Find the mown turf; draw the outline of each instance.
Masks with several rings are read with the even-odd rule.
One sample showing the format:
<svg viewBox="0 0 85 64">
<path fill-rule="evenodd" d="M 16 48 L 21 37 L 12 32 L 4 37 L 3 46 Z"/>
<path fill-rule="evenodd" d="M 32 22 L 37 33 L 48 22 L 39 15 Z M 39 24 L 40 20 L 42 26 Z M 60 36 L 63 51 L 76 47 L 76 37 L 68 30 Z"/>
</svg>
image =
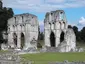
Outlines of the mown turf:
<svg viewBox="0 0 85 64">
<path fill-rule="evenodd" d="M 0 53 L 5 53 L 9 51 L 6 50 L 0 50 Z"/>
<path fill-rule="evenodd" d="M 33 64 L 48 64 L 50 62 L 62 61 L 66 60 L 71 61 L 85 61 L 85 52 L 76 53 L 78 52 L 74 53 L 45 53 L 31 54 L 25 54 L 20 56 L 26 59 L 26 60 L 30 60 L 34 62 Z"/>
</svg>

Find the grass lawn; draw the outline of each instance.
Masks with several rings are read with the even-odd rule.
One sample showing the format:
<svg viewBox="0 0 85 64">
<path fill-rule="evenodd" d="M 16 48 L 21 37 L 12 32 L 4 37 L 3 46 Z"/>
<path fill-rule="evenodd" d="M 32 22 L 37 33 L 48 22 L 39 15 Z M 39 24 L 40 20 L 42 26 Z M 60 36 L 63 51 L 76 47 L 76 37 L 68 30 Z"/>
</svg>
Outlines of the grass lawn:
<svg viewBox="0 0 85 64">
<path fill-rule="evenodd" d="M 5 53 L 9 51 L 6 50 L 0 50 L 0 53 Z"/>
<path fill-rule="evenodd" d="M 25 54 L 20 56 L 24 58 L 27 60 L 34 61 L 34 63 L 32 64 L 48 64 L 50 62 L 62 61 L 66 60 L 71 61 L 85 61 L 85 52 L 81 52 L 77 53 L 78 52 L 74 53 L 69 53 L 71 52 L 67 53 L 44 53 L 30 54 Z"/>
</svg>

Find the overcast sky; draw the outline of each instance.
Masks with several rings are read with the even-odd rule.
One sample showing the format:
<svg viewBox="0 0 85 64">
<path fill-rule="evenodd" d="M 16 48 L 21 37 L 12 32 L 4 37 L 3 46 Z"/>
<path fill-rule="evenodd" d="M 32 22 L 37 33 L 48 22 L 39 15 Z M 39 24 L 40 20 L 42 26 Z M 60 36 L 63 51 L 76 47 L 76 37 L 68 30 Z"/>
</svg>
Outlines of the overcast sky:
<svg viewBox="0 0 85 64">
<path fill-rule="evenodd" d="M 79 28 L 79 31 L 84 25 L 85 27 L 85 0 L 3 0 L 3 6 L 5 7 L 9 7 L 13 8 L 13 10 L 15 14 L 28 13 L 34 14 L 38 16 L 39 22 L 41 29 L 42 32 L 43 30 L 43 22 L 45 15 L 46 12 L 53 11 L 59 9 L 61 9 L 65 11 L 68 23 L 68 24 L 75 25 Z"/>
</svg>

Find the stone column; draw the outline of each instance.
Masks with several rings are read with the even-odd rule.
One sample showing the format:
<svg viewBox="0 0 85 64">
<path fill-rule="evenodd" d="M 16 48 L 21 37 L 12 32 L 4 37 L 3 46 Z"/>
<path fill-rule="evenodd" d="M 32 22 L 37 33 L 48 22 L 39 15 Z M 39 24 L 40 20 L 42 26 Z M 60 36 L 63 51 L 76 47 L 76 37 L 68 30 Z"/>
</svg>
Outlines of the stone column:
<svg viewBox="0 0 85 64">
<path fill-rule="evenodd" d="M 45 42 L 45 46 L 51 46 L 50 41 L 50 31 L 46 30 L 45 31 L 45 37 L 44 38 Z"/>
<path fill-rule="evenodd" d="M 17 34 L 17 48 L 19 48 L 20 50 L 21 46 L 21 33 L 19 31 Z"/>
<path fill-rule="evenodd" d="M 23 49 L 26 50 L 30 47 L 30 37 L 29 32 L 27 33 L 26 31 L 25 40 L 25 45 Z"/>
<path fill-rule="evenodd" d="M 23 49 L 26 50 L 30 47 L 30 30 L 32 29 L 30 25 L 31 24 L 26 24 L 25 27 L 25 45 Z"/>
<path fill-rule="evenodd" d="M 58 20 L 55 24 L 55 31 L 56 43 L 56 48 L 60 43 L 60 35 L 61 31 L 60 26 L 61 26 Z"/>
<path fill-rule="evenodd" d="M 56 42 L 56 48 L 60 43 L 60 32 L 61 34 L 60 30 L 56 30 L 55 32 Z"/>
<path fill-rule="evenodd" d="M 11 33 L 8 35 L 8 44 L 11 45 L 9 46 L 13 48 L 14 46 L 13 36 L 13 32 L 9 32 Z"/>
</svg>

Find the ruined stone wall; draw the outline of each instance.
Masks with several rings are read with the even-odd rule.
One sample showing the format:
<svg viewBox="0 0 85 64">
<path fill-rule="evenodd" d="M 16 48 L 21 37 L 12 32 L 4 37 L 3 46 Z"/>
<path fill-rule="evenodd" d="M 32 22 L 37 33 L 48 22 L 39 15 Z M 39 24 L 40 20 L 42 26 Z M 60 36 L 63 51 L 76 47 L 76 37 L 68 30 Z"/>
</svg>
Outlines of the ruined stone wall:
<svg viewBox="0 0 85 64">
<path fill-rule="evenodd" d="M 1 52 L 0 55 L 0 64 L 32 64 L 32 62 L 28 60 L 24 60 L 26 59 L 20 57 L 18 54 L 13 51 L 6 51 L 8 52 L 3 53 L 5 52 Z"/>
<path fill-rule="evenodd" d="M 62 10 L 57 10 L 55 11 L 47 12 L 44 20 L 44 28 L 45 32 L 44 30 L 45 34 L 45 37 L 44 38 L 45 42 L 45 46 L 52 47 L 57 47 L 60 51 L 58 52 L 68 52 L 72 50 L 70 49 L 75 50 L 76 46 L 76 38 L 75 34 L 72 29 L 69 29 L 68 26 L 65 14 L 66 13 Z"/>
<path fill-rule="evenodd" d="M 25 43 L 24 49 L 27 49 L 28 47 L 32 47 L 31 43 L 30 43 L 33 39 L 33 37 L 36 41 L 38 38 L 38 23 L 37 16 L 30 14 L 26 13 L 24 14 L 16 15 L 8 20 L 8 44 L 13 48 L 17 47 L 15 48 L 21 48 L 21 33 L 25 34 L 24 35 L 25 41 L 24 43 Z M 13 40 L 14 36 L 13 35 L 15 32 L 17 39 L 17 45 L 15 45 Z M 35 47 L 36 47 L 36 46 L 35 45 Z"/>
<path fill-rule="evenodd" d="M 52 33 L 50 32 L 54 32 L 56 40 L 56 44 L 55 42 L 56 48 L 60 43 L 60 35 L 62 31 L 65 33 L 67 28 L 67 23 L 65 15 L 65 12 L 62 10 L 58 10 L 56 11 L 48 12 L 45 17 L 44 23 L 45 27 L 44 26 L 45 30 L 45 36 L 46 34 L 45 39 L 45 44 L 46 46 L 50 46 L 50 41 L 49 40 L 50 36 L 48 36 Z M 61 11 L 63 15 L 63 18 L 61 19 L 60 15 Z M 49 43 L 48 44 L 48 42 L 49 42 Z"/>
</svg>

